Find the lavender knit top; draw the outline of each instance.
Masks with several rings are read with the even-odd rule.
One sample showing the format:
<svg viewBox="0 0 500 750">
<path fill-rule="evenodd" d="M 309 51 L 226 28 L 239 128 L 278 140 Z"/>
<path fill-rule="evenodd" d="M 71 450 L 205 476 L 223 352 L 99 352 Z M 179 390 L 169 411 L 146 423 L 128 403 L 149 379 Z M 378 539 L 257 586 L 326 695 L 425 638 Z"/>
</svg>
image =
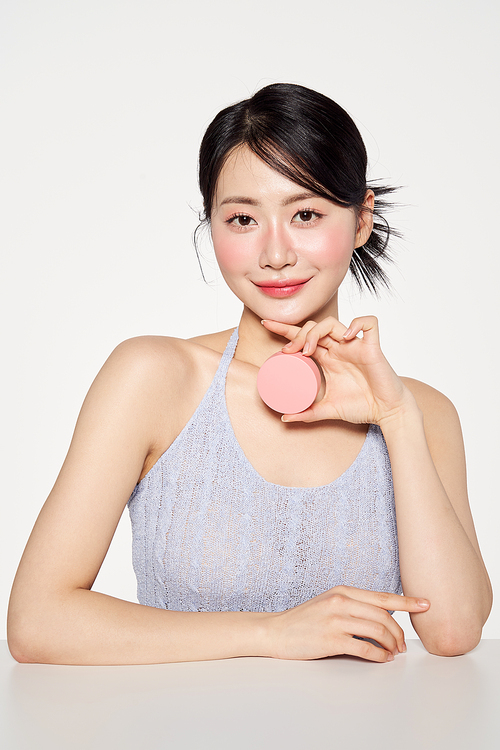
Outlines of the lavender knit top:
<svg viewBox="0 0 500 750">
<path fill-rule="evenodd" d="M 211 385 L 188 424 L 133 491 L 128 504 L 132 524 L 134 569 L 138 580 L 138 600 L 142 604 L 179 611 L 281 611 L 297 605 L 339 584 L 365 589 L 401 593 L 396 522 L 391 469 L 385 441 L 379 428 L 370 424 L 363 447 L 354 462 L 339 478 L 324 486 L 308 488 L 280 486 L 264 480 L 250 464 L 237 441 L 227 411 L 225 396 L 226 375 L 238 342 L 237 328 L 229 341 Z"/>
</svg>

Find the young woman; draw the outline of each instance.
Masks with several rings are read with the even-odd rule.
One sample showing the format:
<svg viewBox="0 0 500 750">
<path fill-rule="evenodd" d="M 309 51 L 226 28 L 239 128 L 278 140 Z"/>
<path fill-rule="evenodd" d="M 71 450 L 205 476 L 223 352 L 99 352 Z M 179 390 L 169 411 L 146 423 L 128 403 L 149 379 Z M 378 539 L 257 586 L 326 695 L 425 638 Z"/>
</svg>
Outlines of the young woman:
<svg viewBox="0 0 500 750">
<path fill-rule="evenodd" d="M 338 290 L 349 269 L 371 290 L 386 280 L 382 265 L 389 231 L 381 216 L 385 189 L 366 186 L 366 148 L 348 113 L 326 97 L 297 85 L 276 84 L 221 112 L 207 130 L 200 151 L 200 185 L 217 260 L 227 284 L 244 305 L 239 327 L 186 341 L 162 336 L 127 340 L 114 351 L 98 375 L 84 403 L 66 461 L 30 537 L 13 586 L 8 623 L 9 646 L 16 660 L 72 664 L 127 664 L 213 659 L 249 655 L 304 660 L 345 653 L 384 663 L 405 649 L 403 632 L 389 612 L 406 610 L 427 650 L 440 655 L 462 654 L 476 646 L 491 605 L 491 589 L 480 553 L 467 500 L 463 443 L 457 414 L 445 396 L 420 382 L 398 377 L 380 351 L 377 319 L 363 316 L 346 325 L 339 321 Z M 281 415 L 267 407 L 256 392 L 257 373 L 267 357 L 280 350 L 314 357 L 324 378 L 316 402 L 302 413 Z M 91 589 L 127 501 L 133 524 L 133 551 L 140 604 L 118 600 Z"/>
</svg>

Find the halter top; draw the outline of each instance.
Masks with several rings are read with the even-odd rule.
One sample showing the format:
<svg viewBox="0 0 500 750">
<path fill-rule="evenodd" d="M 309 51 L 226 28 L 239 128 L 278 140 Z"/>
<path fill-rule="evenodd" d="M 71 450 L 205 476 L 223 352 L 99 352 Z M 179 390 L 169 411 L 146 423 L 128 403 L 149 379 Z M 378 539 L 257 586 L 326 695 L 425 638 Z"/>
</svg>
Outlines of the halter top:
<svg viewBox="0 0 500 750">
<path fill-rule="evenodd" d="M 370 425 L 362 448 L 352 465 L 335 481 L 320 487 L 288 487 L 267 482 L 251 465 L 237 441 L 228 414 L 225 396 L 226 376 L 238 342 L 238 328 L 230 338 L 212 382 L 189 422 L 134 490 L 128 502 L 132 528 L 132 556 L 138 584 L 138 601 L 146 605 L 178 611 L 285 611 L 339 584 L 371 590 L 401 593 L 395 508 L 390 461 L 383 436 L 377 425 Z"/>
</svg>

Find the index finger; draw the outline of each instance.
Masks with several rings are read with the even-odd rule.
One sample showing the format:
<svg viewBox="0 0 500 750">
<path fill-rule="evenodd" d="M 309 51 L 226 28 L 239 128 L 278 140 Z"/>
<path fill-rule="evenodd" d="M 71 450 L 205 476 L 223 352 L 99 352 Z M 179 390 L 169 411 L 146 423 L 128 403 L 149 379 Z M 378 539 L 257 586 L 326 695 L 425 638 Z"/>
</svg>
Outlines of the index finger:
<svg viewBox="0 0 500 750">
<path fill-rule="evenodd" d="M 301 328 L 297 326 L 289 324 L 282 323 L 277 321 L 269 320 L 262 320 L 261 322 L 263 326 L 274 333 L 276 333 L 281 336 L 290 340 L 293 340 L 298 334 L 301 330 Z"/>
<path fill-rule="evenodd" d="M 430 606 L 429 600 L 419 597 L 412 597 L 386 592 L 380 592 L 354 588 L 349 588 L 346 592 L 349 597 L 358 599 L 360 601 L 391 611 L 402 611 L 414 613 L 426 611 Z"/>
<path fill-rule="evenodd" d="M 386 609 L 394 611 L 402 611 L 414 613 L 426 611 L 430 606 L 430 601 L 425 599 L 394 594 L 380 594 L 377 592 L 381 598 L 382 606 Z"/>
</svg>

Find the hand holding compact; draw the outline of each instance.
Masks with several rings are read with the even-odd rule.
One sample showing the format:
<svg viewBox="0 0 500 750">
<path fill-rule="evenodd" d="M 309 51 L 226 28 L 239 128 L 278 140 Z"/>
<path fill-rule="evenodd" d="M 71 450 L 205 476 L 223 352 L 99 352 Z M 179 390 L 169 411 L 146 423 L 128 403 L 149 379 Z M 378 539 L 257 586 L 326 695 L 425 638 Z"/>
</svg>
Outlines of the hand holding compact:
<svg viewBox="0 0 500 750">
<path fill-rule="evenodd" d="M 285 422 L 299 421 L 312 422 L 327 419 L 339 419 L 353 423 L 382 424 L 385 420 L 390 419 L 411 404 L 414 408 L 415 403 L 412 395 L 391 367 L 380 349 L 377 318 L 371 316 L 355 318 L 348 328 L 333 317 L 329 317 L 319 322 L 309 321 L 302 327 L 267 320 L 262 323 L 267 329 L 291 340 L 282 350 L 288 354 L 299 352 L 308 357 L 313 356 L 321 366 L 325 382 L 325 391 L 322 399 L 299 413 L 285 413 L 283 418 Z"/>
</svg>

